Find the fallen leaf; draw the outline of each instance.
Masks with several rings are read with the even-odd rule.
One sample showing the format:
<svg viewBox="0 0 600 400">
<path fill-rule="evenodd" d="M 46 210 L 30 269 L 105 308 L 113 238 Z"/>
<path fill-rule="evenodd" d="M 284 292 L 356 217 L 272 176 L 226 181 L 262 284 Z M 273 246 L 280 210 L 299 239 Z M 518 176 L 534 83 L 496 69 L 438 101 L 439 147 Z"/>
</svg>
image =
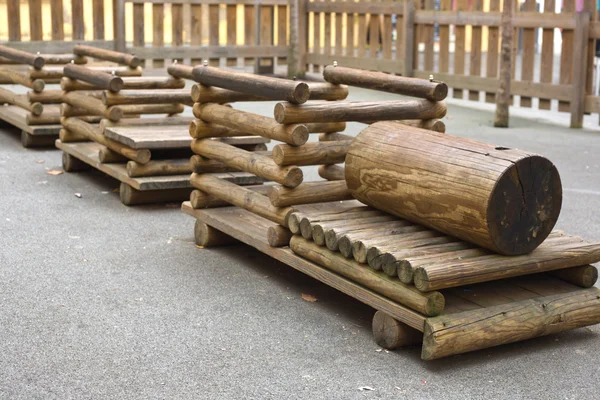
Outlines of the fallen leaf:
<svg viewBox="0 0 600 400">
<path fill-rule="evenodd" d="M 63 174 L 65 172 L 62 170 L 49 170 L 46 172 L 48 175 L 52 175 L 54 176 Z"/>
<path fill-rule="evenodd" d="M 302 293 L 301 296 L 302 299 L 309 302 L 316 302 L 317 300 L 318 299 L 314 296 L 309 294 Z"/>
<path fill-rule="evenodd" d="M 375 389 L 369 386 L 362 386 L 364 387 L 359 387 L 358 390 L 361 391 L 374 391 Z"/>
</svg>

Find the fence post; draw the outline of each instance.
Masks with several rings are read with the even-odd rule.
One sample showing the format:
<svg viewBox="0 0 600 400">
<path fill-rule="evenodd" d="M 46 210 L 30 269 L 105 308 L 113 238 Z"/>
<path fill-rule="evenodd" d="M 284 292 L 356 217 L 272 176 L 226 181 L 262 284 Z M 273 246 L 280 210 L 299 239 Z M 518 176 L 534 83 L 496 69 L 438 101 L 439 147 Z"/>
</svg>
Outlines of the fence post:
<svg viewBox="0 0 600 400">
<path fill-rule="evenodd" d="M 403 49 L 404 53 L 402 58 L 404 61 L 403 76 L 409 77 L 413 76 L 414 48 L 414 35 L 415 27 L 414 23 L 415 11 L 415 7 L 413 1 L 405 1 L 404 7 L 403 24 Z"/>
<path fill-rule="evenodd" d="M 288 77 L 304 77 L 306 72 L 306 63 L 307 43 L 308 29 L 306 7 L 307 0 L 289 0 L 290 10 L 290 49 L 288 59 Z"/>
<path fill-rule="evenodd" d="M 125 4 L 124 0 L 113 0 L 113 20 L 114 42 L 115 51 L 126 52 L 125 24 Z"/>
<path fill-rule="evenodd" d="M 509 125 L 509 107 L 511 99 L 512 61 L 513 56 L 514 34 L 513 24 L 514 12 L 513 0 L 504 0 L 501 23 L 501 44 L 500 63 L 499 84 L 496 96 L 496 107 L 494 123 L 494 127 L 502 127 L 507 128 Z"/>
<path fill-rule="evenodd" d="M 573 74 L 571 94 L 571 101 L 570 105 L 571 117 L 570 128 L 582 128 L 585 108 L 587 67 L 587 62 L 588 50 L 587 50 L 589 31 L 590 15 L 588 12 L 580 12 L 575 14 L 575 24 L 574 41 L 572 61 L 573 65 L 572 72 Z"/>
</svg>

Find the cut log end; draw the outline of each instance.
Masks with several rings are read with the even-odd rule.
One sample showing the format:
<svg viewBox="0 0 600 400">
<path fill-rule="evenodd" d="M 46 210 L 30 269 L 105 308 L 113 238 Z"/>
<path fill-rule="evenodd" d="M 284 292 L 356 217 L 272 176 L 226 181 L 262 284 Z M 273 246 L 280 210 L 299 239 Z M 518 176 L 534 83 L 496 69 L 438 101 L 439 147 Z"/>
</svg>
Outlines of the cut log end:
<svg viewBox="0 0 600 400">
<path fill-rule="evenodd" d="M 405 260 L 400 261 L 393 261 L 396 266 L 398 277 L 400 281 L 406 284 L 412 283 L 414 278 L 414 269 L 410 263 Z"/>
<path fill-rule="evenodd" d="M 384 260 L 382 263 L 382 271 L 387 275 L 391 277 L 397 277 L 398 275 L 397 267 L 395 263 L 386 263 Z M 386 257 L 384 256 L 379 257 L 383 259 Z"/>
<path fill-rule="evenodd" d="M 436 101 L 441 101 L 445 99 L 447 97 L 448 93 L 448 88 L 447 84 L 443 83 L 439 83 L 441 84 L 436 85 L 434 89 L 433 96 Z"/>
<path fill-rule="evenodd" d="M 289 245 L 290 240 L 293 235 L 290 230 L 280 225 L 270 226 L 267 231 L 267 236 L 268 242 L 271 247 L 284 247 Z"/>
<path fill-rule="evenodd" d="M 301 219 L 300 226 L 300 232 L 303 238 L 307 239 L 311 239 L 312 237 L 312 227 L 310 221 L 305 217 Z"/>
<path fill-rule="evenodd" d="M 520 255 L 529 253 L 539 246 L 551 232 L 558 218 L 562 202 L 562 189 L 560 177 L 556 168 L 548 159 L 538 156 L 531 156 L 519 160 L 505 171 L 500 178 L 490 196 L 487 212 L 487 222 L 493 243 L 493 250 L 505 255 Z"/>
<path fill-rule="evenodd" d="M 44 67 L 45 63 L 45 61 L 43 57 L 41 56 L 37 56 L 33 58 L 32 65 L 35 69 L 39 69 L 38 70 Z"/>
<path fill-rule="evenodd" d="M 309 137 L 309 133 L 308 128 L 304 125 L 297 125 L 292 128 L 290 135 L 291 137 L 291 144 L 297 146 L 301 146 L 307 143 Z"/>
<path fill-rule="evenodd" d="M 339 252 L 345 257 L 347 258 L 351 258 L 352 256 L 352 241 L 346 236 L 342 236 L 339 240 L 337 244 Z"/>
<path fill-rule="evenodd" d="M 287 220 L 287 224 L 290 231 L 294 234 L 299 234 L 300 232 L 300 224 L 301 218 L 300 214 L 294 212 L 289 215 Z"/>
<path fill-rule="evenodd" d="M 295 188 L 301 184 L 303 180 L 303 171 L 298 167 L 294 166 L 286 168 L 285 181 L 283 185 L 289 188 Z"/>
<path fill-rule="evenodd" d="M 597 268 L 592 265 L 585 265 L 581 266 L 557 270 L 550 272 L 550 274 L 575 285 L 585 288 L 589 288 L 593 286 L 596 282 L 598 278 L 598 272 Z"/>
<path fill-rule="evenodd" d="M 306 102 L 310 97 L 310 90 L 308 84 L 307 84 L 303 82 L 299 82 L 295 87 L 292 93 L 292 98 L 288 100 L 294 103 L 298 104 L 302 104 Z"/>
<path fill-rule="evenodd" d="M 36 102 L 34 102 L 30 104 L 31 109 L 30 110 L 30 111 L 32 115 L 37 116 L 41 115 L 43 111 L 43 107 L 42 103 Z"/>
<path fill-rule="evenodd" d="M 43 91 L 45 87 L 45 83 L 43 80 L 39 79 L 36 79 L 31 82 L 31 88 L 32 88 L 34 92 L 39 93 Z"/>
<path fill-rule="evenodd" d="M 123 87 L 124 83 L 122 78 L 117 76 L 114 76 L 110 81 L 108 85 L 108 90 L 112 92 L 118 92 L 123 89 Z"/>
<path fill-rule="evenodd" d="M 376 343 L 383 348 L 390 350 L 393 350 L 405 346 L 417 344 L 421 343 L 422 339 L 422 333 L 415 329 L 410 327 L 407 325 L 396 320 L 387 314 L 381 311 L 377 311 L 373 317 L 372 326 L 373 337 Z"/>
<path fill-rule="evenodd" d="M 109 120 L 113 122 L 117 122 L 121 119 L 123 118 L 123 111 L 120 107 L 116 106 L 111 106 L 106 109 L 106 116 Z"/>
<path fill-rule="evenodd" d="M 413 279 L 414 284 L 417 289 L 423 292 L 431 290 L 430 289 L 429 279 L 426 270 L 422 268 L 418 268 L 414 270 Z"/>
<path fill-rule="evenodd" d="M 274 116 L 275 120 L 279 123 L 283 123 L 285 119 L 285 108 L 283 103 L 279 103 L 275 105 L 274 110 Z"/>
</svg>

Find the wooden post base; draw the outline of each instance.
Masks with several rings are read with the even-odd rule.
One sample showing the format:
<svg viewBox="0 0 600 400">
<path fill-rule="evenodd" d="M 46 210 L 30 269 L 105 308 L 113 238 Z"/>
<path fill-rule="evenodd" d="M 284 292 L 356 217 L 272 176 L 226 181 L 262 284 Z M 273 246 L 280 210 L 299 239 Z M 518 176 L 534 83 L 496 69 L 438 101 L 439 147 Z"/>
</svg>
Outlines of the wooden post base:
<svg viewBox="0 0 600 400">
<path fill-rule="evenodd" d="M 122 182 L 120 186 L 120 198 L 123 204 L 128 206 L 145 204 L 169 202 L 180 202 L 189 199 L 190 194 L 193 189 L 191 188 L 157 190 L 146 190 L 142 191 L 135 189 L 128 184 Z"/>
<path fill-rule="evenodd" d="M 59 137 L 52 135 L 41 135 L 37 136 L 21 130 L 21 142 L 23 147 L 25 148 L 42 147 L 46 147 L 53 146 L 55 141 Z"/>
<path fill-rule="evenodd" d="M 423 334 L 419 331 L 395 319 L 382 311 L 377 311 L 374 316 L 372 322 L 372 330 L 374 339 L 377 344 L 383 348 L 390 350 L 393 350 L 405 346 L 419 344 L 423 341 Z"/>
<path fill-rule="evenodd" d="M 195 242 L 197 246 L 208 247 L 222 246 L 231 244 L 238 243 L 238 241 L 232 237 L 196 219 L 194 229 L 194 236 Z"/>
<path fill-rule="evenodd" d="M 62 158 L 62 165 L 65 172 L 75 172 L 87 170 L 91 168 L 89 165 L 75 157 L 63 151 Z"/>
</svg>

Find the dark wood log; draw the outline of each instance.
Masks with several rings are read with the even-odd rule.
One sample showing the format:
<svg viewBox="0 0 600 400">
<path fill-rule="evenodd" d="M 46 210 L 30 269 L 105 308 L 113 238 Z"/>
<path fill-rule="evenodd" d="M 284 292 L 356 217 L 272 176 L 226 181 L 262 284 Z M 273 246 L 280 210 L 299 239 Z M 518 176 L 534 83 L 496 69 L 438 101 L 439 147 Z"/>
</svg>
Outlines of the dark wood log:
<svg viewBox="0 0 600 400">
<path fill-rule="evenodd" d="M 119 92 L 123 87 L 123 80 L 121 77 L 103 72 L 96 72 L 82 66 L 73 64 L 69 64 L 64 67 L 64 75 L 69 78 L 83 81 L 91 84 L 94 88 L 98 88 L 112 91 L 113 92 Z"/>
<path fill-rule="evenodd" d="M 382 265 L 383 271 L 390 276 L 398 276 L 403 275 L 401 281 L 407 283 L 412 283 L 411 277 L 414 277 L 414 273 L 415 269 L 421 266 L 444 261 L 462 260 L 474 257 L 478 257 L 490 254 L 488 250 L 480 248 L 468 248 L 470 249 L 465 249 L 443 252 L 439 252 L 435 254 L 407 257 L 401 259 L 394 263 L 385 263 L 385 258 Z"/>
<path fill-rule="evenodd" d="M 381 72 L 368 71 L 364 70 L 337 66 L 327 66 L 324 70 L 323 75 L 326 81 L 336 84 L 343 84 L 392 93 L 427 99 L 433 101 L 440 101 L 445 99 L 448 92 L 448 88 L 446 84 L 441 82 L 415 78 L 393 75 Z"/>
<path fill-rule="evenodd" d="M 126 76 L 122 77 L 123 83 L 123 89 L 131 90 L 140 89 L 181 89 L 185 87 L 185 80 L 169 77 L 153 77 L 131 76 Z M 60 80 L 61 88 L 65 91 L 96 90 L 102 90 L 102 88 L 88 83 L 64 77 Z M 119 76 L 119 72 L 118 69 L 116 75 Z"/>
<path fill-rule="evenodd" d="M 325 135 L 329 134 L 336 135 L 342 135 L 347 137 L 342 139 L 342 137 L 335 139 L 329 139 L 332 140 L 352 140 L 354 137 L 337 133 L 346 129 L 346 122 L 321 122 L 319 123 L 306 123 L 305 125 L 310 133 L 320 133 Z"/>
<path fill-rule="evenodd" d="M 592 265 L 584 265 L 575 267 L 550 271 L 550 274 L 561 279 L 565 281 L 584 288 L 589 288 L 593 286 L 597 282 L 598 276 L 598 271 L 596 267 Z"/>
<path fill-rule="evenodd" d="M 388 215 L 382 215 L 378 216 L 374 216 L 352 219 L 353 220 L 321 221 L 311 223 L 312 233 L 312 238 L 315 243 L 321 246 L 326 246 L 326 231 L 333 228 L 340 227 L 347 228 L 351 226 L 355 228 L 362 226 L 374 226 L 371 224 L 393 221 L 396 219 L 392 216 Z"/>
<path fill-rule="evenodd" d="M 192 86 L 191 92 L 191 96 L 194 102 L 201 103 L 215 103 L 222 104 L 238 102 L 257 101 L 269 101 L 271 99 L 253 94 L 241 92 L 225 89 L 213 86 L 207 86 L 200 84 L 196 84 Z"/>
<path fill-rule="evenodd" d="M 232 109 L 228 107 L 216 104 L 194 105 L 194 115 L 206 122 L 218 124 L 239 131 L 243 131 L 267 138 L 284 142 L 291 145 L 298 146 L 304 145 L 307 142 L 309 134 L 308 129 L 303 125 L 294 124 L 288 125 L 281 125 L 274 121 L 270 118 L 256 114 Z"/>
<path fill-rule="evenodd" d="M 60 83 L 65 74 L 64 73 L 64 66 L 51 66 L 38 70 L 30 69 L 29 74 L 32 79 L 41 79 L 48 83 Z M 85 66 L 86 69 L 94 73 L 104 73 L 123 77 L 127 76 L 138 77 L 141 75 L 141 70 L 131 68 L 124 66 Z"/>
<path fill-rule="evenodd" d="M 82 56 L 86 56 L 105 61 L 114 62 L 118 64 L 125 64 L 132 68 L 136 68 L 140 66 L 142 61 L 140 58 L 132 54 L 128 54 L 110 50 L 83 45 L 76 45 L 73 50 L 73 53 Z"/>
<path fill-rule="evenodd" d="M 42 68 L 45 64 L 44 58 L 40 55 L 33 54 L 20 50 L 11 48 L 6 46 L 0 45 L 0 56 L 13 60 L 20 63 L 30 65 L 37 69 Z"/>
<path fill-rule="evenodd" d="M 289 103 L 279 103 L 275 106 L 274 115 L 277 122 L 281 124 L 288 124 L 312 122 L 356 122 L 410 119 L 428 119 L 441 118 L 445 115 L 447 110 L 444 102 L 434 102 L 427 100 L 388 100 L 384 101 L 350 101 L 318 102 L 301 105 L 297 105 Z"/>
<path fill-rule="evenodd" d="M 269 196 L 272 205 L 278 207 L 282 207 L 303 204 L 309 204 L 325 202 L 349 200 L 353 198 L 347 189 L 345 181 L 327 181 L 323 182 L 310 182 L 304 183 L 292 189 L 285 187 L 276 185 L 272 186 Z"/>
<path fill-rule="evenodd" d="M 382 212 L 368 207 L 357 207 L 359 208 L 344 211 L 342 212 L 327 212 L 316 214 L 304 215 L 300 222 L 300 231 L 302 236 L 307 239 L 312 239 L 313 225 L 320 222 L 341 221 L 351 220 L 360 218 L 380 216 L 386 215 Z"/>
<path fill-rule="evenodd" d="M 193 67 L 180 64 L 176 62 L 176 63 L 172 64 L 167 67 L 167 72 L 172 76 L 176 78 L 184 79 L 193 80 L 193 76 L 192 73 Z"/>
<path fill-rule="evenodd" d="M 196 245 L 202 247 L 213 247 L 233 244 L 238 242 L 232 237 L 196 219 L 194 229 L 194 237 Z"/>
<path fill-rule="evenodd" d="M 310 92 L 310 96 L 309 100 L 325 100 L 329 101 L 342 100 L 346 99 L 348 96 L 348 87 L 345 85 L 340 85 L 328 83 L 314 82 L 307 82 Z"/>
<path fill-rule="evenodd" d="M 194 152 L 204 157 L 218 161 L 231 167 L 246 171 L 269 180 L 277 182 L 287 187 L 294 188 L 301 184 L 303 179 L 303 174 L 301 169 L 295 166 L 280 167 L 269 157 L 240 149 L 228 144 L 208 139 L 192 141 L 191 147 Z"/>
<path fill-rule="evenodd" d="M 215 177 L 209 174 L 192 174 L 190 180 L 191 184 L 196 188 L 204 192 L 236 206 L 247 210 L 271 221 L 286 227 L 287 221 L 287 216 L 294 210 L 291 208 L 277 208 L 272 206 L 267 197 L 261 194 L 237 185 Z"/>
<path fill-rule="evenodd" d="M 328 142 L 310 142 L 300 146 L 293 146 L 282 144 L 273 146 L 273 160 L 279 165 L 299 165 L 297 166 L 309 165 L 330 164 L 343 163 L 351 143 L 350 141 L 332 141 Z"/>
<path fill-rule="evenodd" d="M 368 237 L 388 235 L 395 235 L 401 233 L 414 231 L 415 227 L 410 222 L 403 220 L 393 220 L 386 222 L 379 222 L 357 226 L 346 226 L 327 228 L 325 231 L 325 241 L 326 247 L 333 251 L 338 251 L 347 258 L 352 258 L 352 237 Z"/>
<path fill-rule="evenodd" d="M 275 225 L 268 228 L 267 234 L 267 238 L 268 242 L 271 247 L 284 247 L 289 246 L 290 239 L 293 235 L 288 229 L 280 225 Z"/>
<path fill-rule="evenodd" d="M 385 275 L 366 268 L 351 260 L 347 260 L 342 256 L 296 235 L 291 238 L 290 247 L 294 253 L 343 276 L 353 281 L 423 314 L 429 316 L 433 316 L 441 314 L 444 308 L 444 296 L 438 292 L 429 297 L 422 296 L 413 286 L 405 285 L 397 280 L 393 280 Z"/>
<path fill-rule="evenodd" d="M 150 89 L 148 90 L 123 90 L 118 93 L 104 92 L 102 99 L 102 102 L 107 106 L 121 105 L 142 104 L 180 103 L 192 106 L 193 102 L 188 89 L 170 89 L 158 90 Z"/>
<path fill-rule="evenodd" d="M 321 165 L 318 169 L 318 173 L 320 177 L 329 181 L 336 181 L 345 179 L 345 171 L 343 166 L 337 165 Z"/>
<path fill-rule="evenodd" d="M 310 91 L 308 85 L 303 82 L 298 82 L 246 73 L 237 72 L 206 66 L 196 66 L 193 71 L 194 80 L 207 86 L 215 86 L 231 90 L 264 97 L 274 100 L 285 100 L 297 104 L 305 103 L 310 98 Z"/>
<path fill-rule="evenodd" d="M 44 60 L 44 66 L 49 65 L 59 65 L 68 64 L 72 62 L 76 64 L 87 64 L 87 58 L 81 56 L 70 54 L 35 54 L 36 57 L 42 57 Z M 15 65 L 22 64 L 24 63 L 15 60 L 3 57 L 0 57 L 0 64 L 6 64 Z"/>
<path fill-rule="evenodd" d="M 427 230 L 409 234 L 396 238 L 391 241 L 387 242 L 388 246 L 384 244 L 380 244 L 381 238 L 362 240 L 358 241 L 357 245 L 353 250 L 353 257 L 359 262 L 364 263 L 368 263 L 370 267 L 376 270 L 381 270 L 383 266 L 383 260 L 381 256 L 387 252 L 399 249 L 449 243 L 457 240 L 453 237 L 441 235 L 438 231 Z"/>
<path fill-rule="evenodd" d="M 372 326 L 372 331 L 374 339 L 377 345 L 389 350 L 394 350 L 406 346 L 418 344 L 422 342 L 423 336 L 421 332 L 395 319 L 382 311 L 377 311 L 373 317 Z"/>
<path fill-rule="evenodd" d="M 543 157 L 522 151 L 491 145 L 436 132 L 409 127 L 395 122 L 381 122 L 372 125 L 361 132 L 353 142 L 346 158 L 345 173 L 349 188 L 357 199 L 364 203 L 505 255 L 517 255 L 532 252 L 549 235 L 559 215 L 562 199 L 561 181 L 555 166 Z M 422 151 L 425 142 L 427 151 Z"/>
<path fill-rule="evenodd" d="M 150 161 L 145 164 L 140 164 L 134 161 L 129 161 L 127 164 L 127 172 L 130 177 L 166 176 L 171 175 L 190 174 L 192 171 L 189 160 L 185 159 L 176 159 L 172 160 L 168 160 Z"/>
<path fill-rule="evenodd" d="M 14 84 L 22 85 L 31 89 L 38 93 L 43 91 L 45 87 L 44 81 L 39 79 L 33 80 L 29 77 L 29 74 L 7 68 L 3 68 L 5 69 L 0 70 L 0 80 Z"/>
<path fill-rule="evenodd" d="M 46 147 L 53 146 L 57 138 L 53 135 L 33 135 L 23 130 L 20 137 L 22 146 L 26 148 Z"/>
<path fill-rule="evenodd" d="M 102 101 L 91 96 L 89 96 L 75 92 L 68 92 L 63 94 L 63 101 L 72 106 L 88 112 L 90 113 L 88 115 L 102 116 L 112 121 L 118 121 L 123 117 L 124 112 L 121 106 L 105 107 Z M 61 115 L 66 116 L 76 116 L 77 112 L 67 107 L 61 107 Z"/>
<path fill-rule="evenodd" d="M 170 115 L 179 114 L 184 111 L 184 104 L 129 104 L 125 105 L 117 106 L 112 106 L 108 108 L 120 107 L 125 115 L 130 116 L 134 115 L 153 114 L 166 114 Z"/>
<path fill-rule="evenodd" d="M 188 198 L 191 191 L 191 188 L 166 189 L 158 190 L 138 190 L 125 183 L 122 182 L 120 186 L 120 199 L 123 204 L 129 206 L 146 204 L 165 203 L 178 203 Z"/>
<path fill-rule="evenodd" d="M 321 133 L 319 136 L 319 142 L 338 141 L 350 141 L 354 139 L 354 136 L 347 135 L 336 131 L 337 132 L 333 132 Z"/>
</svg>

